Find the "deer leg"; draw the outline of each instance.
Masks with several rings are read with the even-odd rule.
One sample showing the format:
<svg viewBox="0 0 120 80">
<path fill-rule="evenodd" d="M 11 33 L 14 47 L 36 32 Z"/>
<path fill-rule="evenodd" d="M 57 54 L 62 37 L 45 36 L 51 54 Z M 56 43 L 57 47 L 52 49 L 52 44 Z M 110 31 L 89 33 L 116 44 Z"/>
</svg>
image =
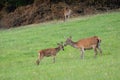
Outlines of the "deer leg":
<svg viewBox="0 0 120 80">
<path fill-rule="evenodd" d="M 100 47 L 101 46 L 98 46 L 98 50 L 99 50 L 101 55 L 102 55 L 102 51 Z"/>
<path fill-rule="evenodd" d="M 66 17 L 68 16 L 64 15 L 64 23 L 66 21 Z"/>
<path fill-rule="evenodd" d="M 101 55 L 102 55 L 102 51 L 100 47 L 100 41 L 97 46 L 98 49 Z"/>
<path fill-rule="evenodd" d="M 40 59 L 40 53 L 38 53 L 38 59 L 36 60 L 36 64 L 39 65 Z"/>
<path fill-rule="evenodd" d="M 43 58 L 43 56 L 40 56 L 40 59 L 39 64 Z"/>
<path fill-rule="evenodd" d="M 55 56 L 53 56 L 53 63 L 55 63 Z"/>
<path fill-rule="evenodd" d="M 43 58 L 43 55 L 39 55 L 37 61 L 36 62 L 38 66 L 39 64 Z"/>
<path fill-rule="evenodd" d="M 70 14 L 68 14 L 68 20 L 70 18 Z"/>
<path fill-rule="evenodd" d="M 81 59 L 84 59 L 84 48 L 82 48 L 81 51 Z"/>
<path fill-rule="evenodd" d="M 39 65 L 39 59 L 37 59 L 36 62 L 37 65 Z"/>
<path fill-rule="evenodd" d="M 98 52 L 97 53 L 97 48 L 96 47 L 92 48 L 94 49 L 95 55 L 94 57 L 96 58 L 96 56 Z"/>
</svg>

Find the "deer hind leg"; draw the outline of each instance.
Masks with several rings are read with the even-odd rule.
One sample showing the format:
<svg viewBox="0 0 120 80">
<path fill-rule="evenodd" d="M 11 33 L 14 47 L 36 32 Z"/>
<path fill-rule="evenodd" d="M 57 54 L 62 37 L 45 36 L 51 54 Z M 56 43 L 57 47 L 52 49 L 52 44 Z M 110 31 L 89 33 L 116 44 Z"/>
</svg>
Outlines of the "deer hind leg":
<svg viewBox="0 0 120 80">
<path fill-rule="evenodd" d="M 83 47 L 81 50 L 81 59 L 84 59 L 84 52 L 85 52 Z"/>
<path fill-rule="evenodd" d="M 100 46 L 100 43 L 98 43 L 97 47 L 101 55 L 102 55 L 102 50 Z"/>
<path fill-rule="evenodd" d="M 95 54 L 94 58 L 95 57 L 96 59 L 97 52 L 98 54 L 97 47 L 93 47 Z"/>
<path fill-rule="evenodd" d="M 100 46 L 98 46 L 98 49 L 100 53 L 101 56 L 102 54 L 102 48 L 101 50 Z"/>
</svg>

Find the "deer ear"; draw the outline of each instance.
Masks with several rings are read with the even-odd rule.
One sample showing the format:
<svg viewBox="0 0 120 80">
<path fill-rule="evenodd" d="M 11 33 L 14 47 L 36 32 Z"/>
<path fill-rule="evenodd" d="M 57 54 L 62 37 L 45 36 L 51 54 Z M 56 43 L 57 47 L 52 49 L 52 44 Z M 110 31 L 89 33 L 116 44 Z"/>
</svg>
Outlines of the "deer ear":
<svg viewBox="0 0 120 80">
<path fill-rule="evenodd" d="M 63 44 L 63 42 L 60 43 Z"/>
<path fill-rule="evenodd" d="M 57 45 L 60 45 L 60 43 L 57 43 Z"/>
<path fill-rule="evenodd" d="M 72 36 L 68 37 L 71 39 L 72 39 Z"/>
</svg>

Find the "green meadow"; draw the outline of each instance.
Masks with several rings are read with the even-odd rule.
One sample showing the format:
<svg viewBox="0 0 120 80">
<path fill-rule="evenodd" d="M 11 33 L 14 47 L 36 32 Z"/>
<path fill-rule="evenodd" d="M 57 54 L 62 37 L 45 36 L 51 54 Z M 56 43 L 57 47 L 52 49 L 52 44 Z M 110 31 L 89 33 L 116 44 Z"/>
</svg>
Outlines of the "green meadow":
<svg viewBox="0 0 120 80">
<path fill-rule="evenodd" d="M 61 21 L 54 21 L 37 24 L 14 28 L 8 29 L 1 29 L 0 32 L 0 80 L 120 80 L 120 12 L 113 12 L 109 13 L 99 14 L 96 15 L 79 17 L 70 19 L 65 22 Z M 100 37 L 102 41 L 101 43 L 101 47 L 103 52 L 103 55 L 98 54 L 96 58 L 94 58 L 94 52 L 93 50 L 89 50 L 85 51 L 85 56 L 84 60 L 80 59 L 80 50 L 74 48 L 70 46 L 65 47 L 65 50 L 58 53 L 56 57 L 56 63 L 53 63 L 53 58 L 51 57 L 44 57 L 39 66 L 38 67 L 35 63 L 37 59 L 39 50 L 47 48 L 52 48 L 57 47 L 57 43 L 62 42 L 60 41 L 65 41 L 67 37 L 72 36 L 74 42 L 80 39 L 90 37 L 95 35 Z"/>
</svg>

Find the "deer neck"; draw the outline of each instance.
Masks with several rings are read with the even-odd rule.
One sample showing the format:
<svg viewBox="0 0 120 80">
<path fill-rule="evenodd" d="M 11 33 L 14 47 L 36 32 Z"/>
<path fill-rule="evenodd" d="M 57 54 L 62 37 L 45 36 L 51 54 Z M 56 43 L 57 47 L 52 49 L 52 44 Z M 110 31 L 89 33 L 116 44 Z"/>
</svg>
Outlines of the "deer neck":
<svg viewBox="0 0 120 80">
<path fill-rule="evenodd" d="M 69 45 L 75 48 L 77 48 L 77 44 L 76 46 L 77 42 L 71 41 L 71 43 Z"/>
<path fill-rule="evenodd" d="M 57 53 L 58 52 L 60 51 L 60 47 L 55 48 Z"/>
</svg>

